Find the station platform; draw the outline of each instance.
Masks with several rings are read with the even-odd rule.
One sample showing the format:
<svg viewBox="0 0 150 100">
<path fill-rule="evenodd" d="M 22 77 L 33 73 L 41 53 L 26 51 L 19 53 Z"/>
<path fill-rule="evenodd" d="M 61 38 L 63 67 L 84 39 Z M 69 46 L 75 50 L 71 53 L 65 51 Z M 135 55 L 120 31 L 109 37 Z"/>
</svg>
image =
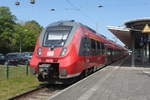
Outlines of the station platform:
<svg viewBox="0 0 150 100">
<path fill-rule="evenodd" d="M 130 57 L 129 57 L 124 58 L 124 59 L 114 63 L 100 70 L 84 79 L 76 83 L 64 90 L 49 98 L 48 100 L 150 100 L 150 66 L 146 66 L 131 67 L 130 64 Z"/>
</svg>

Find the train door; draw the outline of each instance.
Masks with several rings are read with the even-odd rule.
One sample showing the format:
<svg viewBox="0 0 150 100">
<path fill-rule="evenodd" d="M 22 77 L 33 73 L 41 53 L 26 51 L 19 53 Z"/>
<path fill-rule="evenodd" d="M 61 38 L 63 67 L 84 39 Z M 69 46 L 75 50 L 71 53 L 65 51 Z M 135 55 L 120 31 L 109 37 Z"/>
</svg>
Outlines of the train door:
<svg viewBox="0 0 150 100">
<path fill-rule="evenodd" d="M 92 39 L 91 40 L 91 48 L 90 52 L 91 52 L 90 58 L 90 62 L 91 64 L 89 65 L 94 66 L 95 66 L 97 62 L 97 58 L 96 54 L 97 56 L 96 51 L 96 47 L 97 49 L 96 44 L 96 40 Z"/>
<path fill-rule="evenodd" d="M 106 64 L 110 64 L 112 61 L 112 55 L 111 50 L 112 52 L 111 48 L 107 47 L 106 48 L 106 57 L 107 61 Z"/>
<path fill-rule="evenodd" d="M 107 55 L 108 49 L 106 45 L 104 50 L 105 60 L 105 65 L 109 64 L 108 63 L 108 53 Z"/>
<path fill-rule="evenodd" d="M 101 60 L 104 59 L 102 55 L 101 48 L 101 42 L 97 41 L 96 42 L 96 62 L 99 66 L 99 64 L 104 64 L 105 61 Z"/>
<path fill-rule="evenodd" d="M 102 55 L 104 60 L 103 64 L 106 65 L 107 65 L 108 59 L 107 52 L 107 48 L 106 44 L 102 43 L 101 44 L 101 55 Z"/>
<path fill-rule="evenodd" d="M 86 37 L 84 42 L 85 56 L 85 62 L 88 69 L 91 65 L 91 61 L 92 61 L 91 57 L 92 53 L 91 46 L 91 39 L 87 37 Z"/>
<path fill-rule="evenodd" d="M 90 51 L 91 46 L 90 45 L 90 39 L 87 37 L 83 37 L 81 40 L 80 44 L 79 55 L 79 56 L 83 56 L 81 57 L 85 60 L 82 61 L 84 61 L 84 65 L 85 69 L 87 67 L 89 67 L 90 63 L 90 59 L 91 61 L 90 56 L 91 52 Z"/>
</svg>

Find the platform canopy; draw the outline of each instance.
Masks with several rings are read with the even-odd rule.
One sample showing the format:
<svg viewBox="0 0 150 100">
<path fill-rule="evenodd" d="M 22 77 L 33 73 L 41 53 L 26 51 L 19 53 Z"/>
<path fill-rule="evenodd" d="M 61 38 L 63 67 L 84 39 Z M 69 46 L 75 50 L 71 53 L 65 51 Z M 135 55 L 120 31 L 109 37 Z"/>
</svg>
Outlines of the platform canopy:
<svg viewBox="0 0 150 100">
<path fill-rule="evenodd" d="M 107 27 L 109 31 L 110 31 L 118 38 L 127 46 L 130 47 L 131 41 L 130 42 L 131 39 L 131 35 L 130 37 L 131 33 L 130 35 L 130 29 L 122 27 L 117 27 L 109 26 Z"/>
<path fill-rule="evenodd" d="M 127 28 L 130 28 L 134 30 L 135 29 L 136 30 L 143 31 L 143 29 L 144 29 L 146 25 L 150 26 L 150 18 L 145 18 L 141 19 L 137 19 L 125 22 L 124 24 L 125 24 Z"/>
<path fill-rule="evenodd" d="M 125 27 L 119 27 L 109 26 L 107 27 L 109 31 L 110 31 L 124 43 L 127 47 L 131 48 L 131 44 L 132 40 L 131 33 L 132 35 L 133 31 L 136 31 L 136 33 L 135 37 L 137 41 L 135 42 L 138 42 L 140 38 L 141 34 L 148 33 L 150 33 L 150 18 L 142 18 L 144 19 L 139 19 L 128 21 L 124 23 Z"/>
</svg>

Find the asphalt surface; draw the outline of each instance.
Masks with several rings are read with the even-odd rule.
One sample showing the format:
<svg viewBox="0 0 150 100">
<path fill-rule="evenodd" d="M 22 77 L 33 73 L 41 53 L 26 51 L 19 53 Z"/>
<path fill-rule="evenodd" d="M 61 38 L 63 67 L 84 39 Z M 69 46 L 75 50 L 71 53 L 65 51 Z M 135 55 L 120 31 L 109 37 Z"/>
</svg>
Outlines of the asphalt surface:
<svg viewBox="0 0 150 100">
<path fill-rule="evenodd" d="M 108 66 L 93 74 L 79 82 L 66 89 L 55 95 L 54 95 L 47 100 L 150 100 L 150 67 L 130 67 L 130 65 L 126 65 L 129 63 L 129 59 L 125 59 L 121 61 L 113 64 L 110 66 Z"/>
</svg>

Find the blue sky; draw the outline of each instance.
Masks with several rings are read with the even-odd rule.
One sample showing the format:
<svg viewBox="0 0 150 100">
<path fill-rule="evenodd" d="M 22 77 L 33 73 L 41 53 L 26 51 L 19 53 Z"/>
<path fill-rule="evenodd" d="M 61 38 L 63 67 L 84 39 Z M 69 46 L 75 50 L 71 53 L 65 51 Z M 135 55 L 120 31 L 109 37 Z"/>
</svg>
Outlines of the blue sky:
<svg viewBox="0 0 150 100">
<path fill-rule="evenodd" d="M 150 17 L 149 8 L 150 10 L 150 1 L 148 0 L 36 0 L 36 3 L 33 5 L 29 3 L 29 0 L 18 0 L 18 1 L 22 2 L 20 6 L 13 5 L 17 0 L 0 0 L 0 6 L 5 6 L 10 7 L 11 12 L 16 16 L 18 20 L 25 21 L 32 20 L 36 20 L 40 25 L 44 26 L 44 27 L 53 22 L 61 20 L 71 20 L 73 19 L 86 25 L 87 25 L 96 30 L 110 39 L 114 39 L 114 35 L 110 32 L 107 30 L 106 26 L 116 26 L 123 25 L 124 22 L 130 20 L 139 18 Z M 105 7 L 99 8 L 97 7 L 97 5 L 102 5 Z M 53 8 L 57 10 L 53 12 L 49 10 Z"/>
</svg>

